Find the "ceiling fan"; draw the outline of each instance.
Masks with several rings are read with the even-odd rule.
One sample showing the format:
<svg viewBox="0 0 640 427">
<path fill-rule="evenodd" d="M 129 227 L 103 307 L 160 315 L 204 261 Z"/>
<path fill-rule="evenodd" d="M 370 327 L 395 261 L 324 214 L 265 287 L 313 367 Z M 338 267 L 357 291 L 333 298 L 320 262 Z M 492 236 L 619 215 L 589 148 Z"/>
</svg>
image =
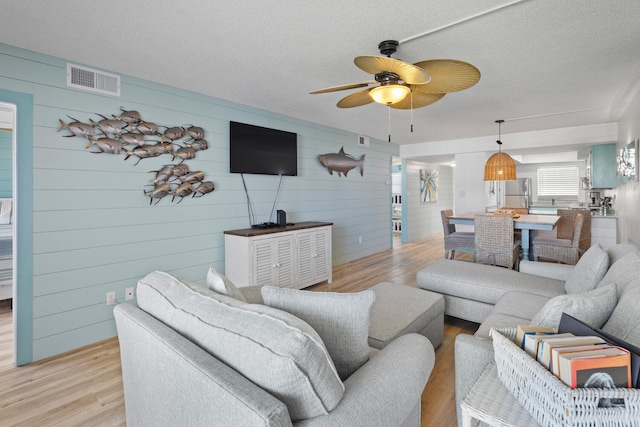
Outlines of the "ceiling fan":
<svg viewBox="0 0 640 427">
<path fill-rule="evenodd" d="M 336 105 L 341 108 L 348 108 L 362 106 L 372 102 L 376 102 L 398 109 L 410 109 L 423 107 L 431 104 L 441 99 L 446 93 L 464 90 L 473 86 L 480 80 L 480 71 L 472 65 L 462 61 L 446 59 L 432 60 L 426 60 L 412 64 L 390 57 L 396 52 L 399 42 L 395 40 L 385 40 L 378 45 L 381 54 L 387 56 L 359 56 L 354 59 L 356 66 L 366 72 L 374 75 L 375 80 L 326 88 L 311 92 L 315 94 L 339 91 L 367 87 L 367 89 L 350 94 L 339 101 Z"/>
</svg>

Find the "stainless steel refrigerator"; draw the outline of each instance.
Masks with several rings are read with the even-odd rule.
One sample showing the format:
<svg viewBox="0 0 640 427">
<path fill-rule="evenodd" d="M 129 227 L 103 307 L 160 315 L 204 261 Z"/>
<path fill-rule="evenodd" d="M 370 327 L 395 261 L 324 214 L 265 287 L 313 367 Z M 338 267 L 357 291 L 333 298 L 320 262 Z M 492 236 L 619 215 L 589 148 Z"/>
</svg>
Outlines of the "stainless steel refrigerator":
<svg viewBox="0 0 640 427">
<path fill-rule="evenodd" d="M 531 178 L 520 178 L 513 181 L 505 181 L 505 201 L 504 208 L 529 208 L 531 196 Z"/>
</svg>

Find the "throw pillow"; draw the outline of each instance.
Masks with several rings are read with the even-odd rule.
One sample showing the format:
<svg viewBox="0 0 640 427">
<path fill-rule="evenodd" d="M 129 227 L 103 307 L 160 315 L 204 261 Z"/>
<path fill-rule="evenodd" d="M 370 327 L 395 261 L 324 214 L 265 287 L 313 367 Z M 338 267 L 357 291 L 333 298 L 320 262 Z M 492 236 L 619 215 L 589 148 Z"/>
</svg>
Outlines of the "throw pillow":
<svg viewBox="0 0 640 427">
<path fill-rule="evenodd" d="M 592 246 L 584 253 L 575 266 L 565 282 L 565 290 L 567 294 L 583 293 L 595 288 L 606 273 L 609 266 L 609 257 L 599 244 Z"/>
<path fill-rule="evenodd" d="M 336 407 L 344 394 L 344 386 L 321 339 L 311 326 L 299 318 L 286 312 L 262 305 L 245 304 L 202 287 L 200 292 L 168 273 L 152 272 L 139 281 L 137 294 L 139 307 L 192 341 L 230 367 L 286 404 L 292 421 L 296 421 L 325 415 Z"/>
<path fill-rule="evenodd" d="M 594 289 L 586 293 L 580 294 L 570 294 L 557 296 L 549 300 L 535 316 L 531 321 L 530 325 L 558 328 L 560 321 L 563 312 L 573 316 L 594 327 L 600 328 L 607 320 L 616 306 L 617 302 L 617 294 L 615 286 L 609 286 Z"/>
<path fill-rule="evenodd" d="M 343 381 L 368 361 L 370 354 L 368 339 L 370 312 L 371 307 L 375 299 L 375 293 L 370 290 L 354 293 L 344 293 L 316 292 L 266 286 L 261 289 L 265 305 L 288 312 L 305 321 L 316 331 L 323 341 L 335 365 L 340 377 Z"/>
<path fill-rule="evenodd" d="M 640 252 L 636 251 L 633 251 L 619 258 L 615 263 L 611 265 L 598 287 L 615 284 L 617 288 L 619 296 L 625 289 L 628 283 L 632 282 L 640 278 Z"/>
<path fill-rule="evenodd" d="M 640 299 L 640 276 L 636 276 L 635 280 L 629 284 L 621 295 L 618 303 L 605 324 L 602 328 L 602 330 L 611 334 L 636 346 L 640 346 L 640 316 L 638 316 L 638 302 Z"/>
<path fill-rule="evenodd" d="M 244 302 L 247 302 L 243 295 L 237 287 L 224 275 L 215 270 L 213 267 L 210 267 L 206 279 L 207 287 L 210 289 L 223 295 L 226 295 Z"/>
</svg>

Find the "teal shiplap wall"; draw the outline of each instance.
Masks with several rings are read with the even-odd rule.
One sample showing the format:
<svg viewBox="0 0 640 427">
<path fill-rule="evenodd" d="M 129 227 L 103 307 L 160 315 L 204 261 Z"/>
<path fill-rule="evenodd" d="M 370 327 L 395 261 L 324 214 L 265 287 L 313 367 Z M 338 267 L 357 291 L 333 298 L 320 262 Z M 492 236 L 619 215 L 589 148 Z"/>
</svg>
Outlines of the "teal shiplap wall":
<svg viewBox="0 0 640 427">
<path fill-rule="evenodd" d="M 0 130 L 0 198 L 11 198 L 13 190 L 12 189 L 12 133 L 10 132 Z"/>
<path fill-rule="evenodd" d="M 403 185 L 406 181 L 405 189 L 406 193 L 403 197 L 403 212 L 407 212 L 403 227 L 403 241 L 409 242 L 443 232 L 440 211 L 447 209 L 451 209 L 453 205 L 453 167 L 412 161 L 404 161 Z M 438 200 L 434 202 L 420 203 L 420 169 L 438 170 Z"/>
<path fill-rule="evenodd" d="M 228 173 L 228 122 L 232 120 L 298 133 L 298 177 L 284 177 L 276 208 L 286 210 L 291 222 L 320 220 L 333 222 L 333 263 L 337 265 L 388 249 L 391 243 L 389 169 L 391 156 L 398 154 L 398 146 L 371 138 L 370 147 L 357 146 L 357 135 L 328 127 L 122 75 L 121 97 L 116 97 L 66 88 L 66 61 L 0 44 L 0 89 L 29 95 L 33 97 L 32 164 L 18 162 L 18 198 L 21 191 L 30 193 L 33 206 L 17 214 L 31 236 L 18 235 L 18 242 L 33 242 L 17 255 L 25 263 L 33 262 L 32 273 L 18 284 L 31 301 L 18 301 L 18 339 L 31 353 L 20 357 L 22 361 L 36 360 L 114 336 L 116 332 L 111 307 L 105 304 L 105 292 L 115 291 L 119 302 L 124 301 L 124 290 L 150 271 L 161 270 L 202 282 L 209 266 L 224 270 L 224 230 L 247 227 L 249 223 L 245 196 L 240 176 Z M 154 176 L 150 172 L 171 161 L 168 157 L 142 160 L 136 167 L 134 158 L 123 161 L 124 156 L 88 153 L 83 139 L 63 137 L 68 131 L 58 132 L 58 119 L 67 119 L 67 114 L 82 121 L 118 112 L 121 106 L 139 111 L 146 120 L 165 125 L 195 124 L 204 128 L 210 148 L 188 162 L 190 169 L 205 171 L 205 179 L 215 182 L 216 191 L 198 199 L 186 198 L 178 205 L 165 198 L 152 207 L 142 191 Z M 245 175 L 257 221 L 268 221 L 280 178 L 270 176 Z M 317 161 L 318 154 L 337 152 L 343 145 L 346 153 L 359 157 L 366 153 L 364 178 L 355 170 L 346 177 L 331 176 Z M 22 139 L 18 130 L 18 144 L 32 142 Z M 32 188 L 23 188 L 32 178 Z M 335 108 L 319 104 L 317 108 Z"/>
</svg>

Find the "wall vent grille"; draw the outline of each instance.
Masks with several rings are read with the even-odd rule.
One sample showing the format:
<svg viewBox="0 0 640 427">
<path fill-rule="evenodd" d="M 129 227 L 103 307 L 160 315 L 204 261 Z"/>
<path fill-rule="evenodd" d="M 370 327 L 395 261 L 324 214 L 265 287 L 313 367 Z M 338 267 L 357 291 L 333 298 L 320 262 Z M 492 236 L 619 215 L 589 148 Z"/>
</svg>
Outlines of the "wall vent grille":
<svg viewBox="0 0 640 427">
<path fill-rule="evenodd" d="M 111 95 L 120 96 L 120 87 L 121 85 L 120 76 L 68 63 L 67 66 L 67 86 Z"/>
</svg>

